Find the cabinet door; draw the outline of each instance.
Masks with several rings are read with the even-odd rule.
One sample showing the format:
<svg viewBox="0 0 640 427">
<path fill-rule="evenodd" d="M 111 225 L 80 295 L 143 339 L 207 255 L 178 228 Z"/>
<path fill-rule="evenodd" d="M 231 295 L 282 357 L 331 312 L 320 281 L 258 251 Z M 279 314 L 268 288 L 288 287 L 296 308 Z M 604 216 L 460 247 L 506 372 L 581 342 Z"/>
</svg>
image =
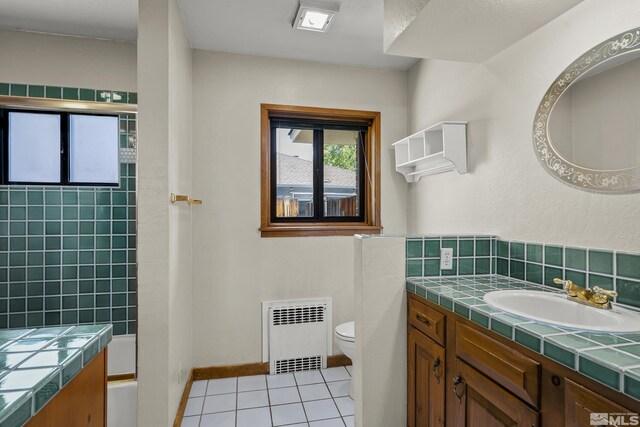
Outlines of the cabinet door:
<svg viewBox="0 0 640 427">
<path fill-rule="evenodd" d="M 634 414 L 637 421 L 637 414 L 601 396 L 582 386 L 575 383 L 565 378 L 564 401 L 565 426 L 570 427 L 619 425 L 631 425 L 631 418 Z M 626 423 L 617 424 L 609 423 L 609 414 L 614 414 L 613 417 L 618 417 Z"/>
<path fill-rule="evenodd" d="M 431 427 L 444 426 L 445 420 L 445 351 L 441 346 L 413 327 L 409 325 L 408 344 L 408 427 Z"/>
<path fill-rule="evenodd" d="M 457 359 L 457 373 L 452 384 L 453 390 L 453 397 L 456 401 L 457 406 L 456 415 L 456 425 L 460 427 L 501 427 L 508 426 L 539 427 L 539 414 L 509 392 L 465 363 Z"/>
</svg>

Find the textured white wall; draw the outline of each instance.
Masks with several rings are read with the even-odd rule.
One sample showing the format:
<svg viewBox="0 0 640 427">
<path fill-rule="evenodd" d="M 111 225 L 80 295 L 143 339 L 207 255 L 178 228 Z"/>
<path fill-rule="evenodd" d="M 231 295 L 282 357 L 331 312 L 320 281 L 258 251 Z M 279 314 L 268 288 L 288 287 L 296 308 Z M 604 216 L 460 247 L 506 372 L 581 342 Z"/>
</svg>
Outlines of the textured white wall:
<svg viewBox="0 0 640 427">
<path fill-rule="evenodd" d="M 161 4 L 155 0 L 140 0 L 139 5 L 138 66 L 138 87 L 139 93 L 138 118 L 138 233 L 138 423 L 140 427 L 167 426 L 169 421 L 168 401 L 169 343 L 168 290 L 169 282 L 169 204 L 166 198 L 168 191 L 168 95 L 168 48 L 167 44 L 168 2 Z"/>
<path fill-rule="evenodd" d="M 316 63 L 207 52 L 195 50 L 193 54 L 193 193 L 205 203 L 194 209 L 194 293 L 193 302 L 194 346 L 194 366 L 207 366 L 261 361 L 261 301 L 294 298 L 333 297 L 334 325 L 354 318 L 353 291 L 354 254 L 352 237 L 261 238 L 258 230 L 260 220 L 260 103 L 268 103 L 381 111 L 382 118 L 382 223 L 386 232 L 406 232 L 406 183 L 394 170 L 391 143 L 406 134 L 406 74 L 402 72 L 355 68 Z"/>
<path fill-rule="evenodd" d="M 620 32 L 640 26 L 640 3 L 636 0 L 587 0 L 483 64 L 476 64 L 423 60 L 409 71 L 409 109 L 410 131 L 415 131 L 442 120 L 468 120 L 468 140 L 469 174 L 459 176 L 454 172 L 423 178 L 421 182 L 409 186 L 408 219 L 410 233 L 494 233 L 504 238 L 636 251 L 640 249 L 640 222 L 637 217 L 640 206 L 640 194 L 614 195 L 593 194 L 562 184 L 544 170 L 534 154 L 532 139 L 532 128 L 535 111 L 546 90 L 563 69 L 584 52 L 604 40 Z"/>
<path fill-rule="evenodd" d="M 158 427 L 172 425 L 184 386 L 188 370 L 192 367 L 191 350 L 191 276 L 191 212 L 189 207 L 169 204 L 170 191 L 191 194 L 191 48 L 184 30 L 180 13 L 175 0 L 140 0 L 139 5 L 139 55 L 138 59 L 139 109 L 139 174 L 138 285 L 139 305 L 138 356 L 138 427 Z"/>
<path fill-rule="evenodd" d="M 170 423 L 175 415 L 189 372 L 192 367 L 192 319 L 189 314 L 192 309 L 193 270 L 192 259 L 192 208 L 183 202 L 169 207 L 169 255 L 170 263 L 169 286 L 169 407 Z M 169 191 L 178 194 L 192 195 L 192 50 L 176 0 L 169 0 L 169 85 L 168 89 L 169 115 L 168 143 L 169 147 Z M 162 194 L 166 201 L 168 194 Z"/>
<path fill-rule="evenodd" d="M 136 91 L 137 84 L 136 65 L 136 45 L 133 43 L 49 35 L 34 33 L 0 30 L 0 71 L 0 81 L 10 83 L 39 84 L 45 85 L 128 91 Z"/>
<path fill-rule="evenodd" d="M 355 294 L 356 346 L 354 372 L 355 412 L 357 426 L 375 427 L 406 426 L 407 409 L 406 355 L 407 317 L 407 307 L 405 287 L 405 237 L 364 237 L 355 239 Z"/>
</svg>

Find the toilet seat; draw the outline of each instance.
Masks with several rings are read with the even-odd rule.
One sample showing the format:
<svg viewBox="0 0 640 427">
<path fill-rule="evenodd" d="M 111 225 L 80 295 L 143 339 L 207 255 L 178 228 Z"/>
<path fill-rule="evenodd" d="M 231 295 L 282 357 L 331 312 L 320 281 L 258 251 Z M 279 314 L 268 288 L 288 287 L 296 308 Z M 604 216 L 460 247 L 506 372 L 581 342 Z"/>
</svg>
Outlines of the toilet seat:
<svg viewBox="0 0 640 427">
<path fill-rule="evenodd" d="M 347 322 L 339 325 L 335 328 L 335 332 L 336 338 L 344 341 L 353 342 L 355 341 L 355 325 L 354 321 L 350 321 L 352 322 Z"/>
</svg>

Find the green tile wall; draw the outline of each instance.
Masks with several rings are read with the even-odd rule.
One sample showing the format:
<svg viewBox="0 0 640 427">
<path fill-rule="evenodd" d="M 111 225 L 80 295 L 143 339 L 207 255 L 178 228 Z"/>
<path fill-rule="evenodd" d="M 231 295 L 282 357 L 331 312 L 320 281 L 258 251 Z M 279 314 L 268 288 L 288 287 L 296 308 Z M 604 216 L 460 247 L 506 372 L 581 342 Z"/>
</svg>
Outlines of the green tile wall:
<svg viewBox="0 0 640 427">
<path fill-rule="evenodd" d="M 493 236 L 408 236 L 406 240 L 406 277 L 440 277 L 464 275 L 496 274 L 560 288 L 552 280 L 557 277 L 571 280 L 580 285 L 595 286 L 616 290 L 620 295 L 614 301 L 640 309 L 640 253 L 633 253 L 526 242 L 501 240 Z M 440 270 L 440 252 L 441 248 L 452 248 L 454 252 L 453 270 Z M 20 211 L 15 215 L 23 215 Z"/>
<path fill-rule="evenodd" d="M 101 323 L 112 323 L 114 334 L 136 333 L 137 282 L 136 255 L 136 175 L 135 152 L 136 114 L 122 114 L 120 118 L 121 159 L 119 187 L 0 186 L 0 328 L 12 328 Z M 58 99 L 76 99 L 102 102 L 137 103 L 137 94 L 133 93 L 89 89 L 0 83 L 0 95 L 43 97 Z"/>
<path fill-rule="evenodd" d="M 0 95 L 5 95 L 27 97 L 25 96 L 34 97 L 56 99 L 64 99 L 90 101 L 120 103 L 137 104 L 137 93 L 133 92 L 129 92 L 106 90 L 99 90 L 83 88 L 51 86 L 34 85 L 11 83 L 0 83 Z"/>
<path fill-rule="evenodd" d="M 437 277 L 461 275 L 476 275 L 491 274 L 494 270 L 493 262 L 495 250 L 495 237 L 491 236 L 409 236 L 406 241 L 406 271 L 407 277 Z M 452 270 L 440 270 L 440 252 L 441 248 L 452 248 L 454 254 Z"/>
<path fill-rule="evenodd" d="M 616 302 L 640 308 L 640 254 L 619 252 L 614 251 L 544 244 L 498 240 L 496 244 L 497 248 L 497 274 L 525 280 L 532 282 L 557 287 L 561 287 L 553 283 L 553 279 L 557 277 L 571 280 L 578 284 L 591 287 L 596 286 L 615 290 L 619 293 Z"/>
</svg>

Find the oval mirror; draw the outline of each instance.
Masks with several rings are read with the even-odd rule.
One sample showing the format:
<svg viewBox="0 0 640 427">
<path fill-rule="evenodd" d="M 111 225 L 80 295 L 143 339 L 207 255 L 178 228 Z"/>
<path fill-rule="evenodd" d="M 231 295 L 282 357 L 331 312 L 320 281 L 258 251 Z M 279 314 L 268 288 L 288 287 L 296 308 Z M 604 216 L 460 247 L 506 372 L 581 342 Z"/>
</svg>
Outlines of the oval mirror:
<svg viewBox="0 0 640 427">
<path fill-rule="evenodd" d="M 533 134 L 536 153 L 544 168 L 555 177 L 568 184 L 587 190 L 602 192 L 626 192 L 640 189 L 640 27 L 613 37 L 590 50 L 568 66 L 547 91 L 536 112 Z"/>
</svg>

